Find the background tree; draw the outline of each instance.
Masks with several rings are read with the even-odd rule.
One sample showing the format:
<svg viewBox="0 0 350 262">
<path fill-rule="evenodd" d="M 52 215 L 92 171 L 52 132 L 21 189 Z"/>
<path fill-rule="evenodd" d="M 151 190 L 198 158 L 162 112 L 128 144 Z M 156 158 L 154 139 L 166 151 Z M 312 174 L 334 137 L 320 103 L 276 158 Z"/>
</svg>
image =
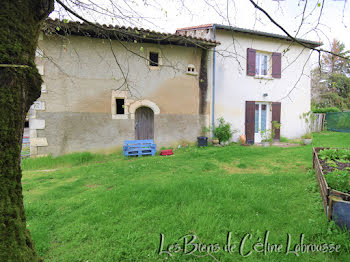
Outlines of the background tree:
<svg viewBox="0 0 350 262">
<path fill-rule="evenodd" d="M 312 107 L 316 107 L 320 104 L 322 99 L 321 95 L 327 92 L 327 83 L 328 75 L 321 70 L 319 66 L 318 66 L 311 70 L 311 91 Z"/>
<path fill-rule="evenodd" d="M 342 110 L 350 109 L 350 78 L 343 74 L 331 74 L 326 82 L 326 88 L 324 92 L 320 94 L 320 100 L 318 104 L 317 103 L 318 107 L 336 107 Z"/>
<path fill-rule="evenodd" d="M 336 73 L 337 74 L 346 74 L 350 73 L 350 65 L 349 60 L 343 58 L 332 54 L 327 53 L 323 55 L 322 62 L 323 66 L 322 70 L 330 74 Z M 336 39 L 333 39 L 333 41 L 331 45 L 331 52 L 332 52 L 339 55 L 344 57 L 348 57 L 350 51 L 346 50 L 345 49 L 345 45 L 340 41 Z"/>
<path fill-rule="evenodd" d="M 332 52 L 341 56 L 336 56 L 328 53 L 324 54 L 320 62 L 321 66 L 314 69 L 311 74 L 312 84 L 312 99 L 315 106 L 323 108 L 326 107 L 336 107 L 342 110 L 350 108 L 350 79 L 348 76 L 350 72 L 350 65 L 349 60 L 345 59 L 350 52 L 345 49 L 345 45 L 341 41 L 334 39 L 331 45 L 331 52 Z"/>
</svg>

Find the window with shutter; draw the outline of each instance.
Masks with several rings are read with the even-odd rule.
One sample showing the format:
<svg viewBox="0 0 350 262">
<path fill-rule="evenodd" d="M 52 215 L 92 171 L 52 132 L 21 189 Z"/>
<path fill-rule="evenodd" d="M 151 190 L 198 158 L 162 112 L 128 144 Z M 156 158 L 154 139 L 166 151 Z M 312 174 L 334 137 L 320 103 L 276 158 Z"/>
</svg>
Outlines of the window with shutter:
<svg viewBox="0 0 350 262">
<path fill-rule="evenodd" d="M 257 52 L 256 55 L 256 75 L 259 76 L 268 76 L 269 74 L 269 69 L 270 59 L 269 55 L 265 53 L 261 53 Z"/>
<path fill-rule="evenodd" d="M 254 49 L 248 48 L 247 51 L 247 75 L 250 76 L 255 76 L 256 66 L 256 50 Z"/>
<path fill-rule="evenodd" d="M 277 78 L 281 78 L 281 53 L 272 53 L 272 77 Z"/>
<path fill-rule="evenodd" d="M 258 50 L 247 48 L 247 75 L 249 76 L 266 77 L 281 78 L 281 53 L 270 53 L 262 51 L 256 51 Z"/>
</svg>

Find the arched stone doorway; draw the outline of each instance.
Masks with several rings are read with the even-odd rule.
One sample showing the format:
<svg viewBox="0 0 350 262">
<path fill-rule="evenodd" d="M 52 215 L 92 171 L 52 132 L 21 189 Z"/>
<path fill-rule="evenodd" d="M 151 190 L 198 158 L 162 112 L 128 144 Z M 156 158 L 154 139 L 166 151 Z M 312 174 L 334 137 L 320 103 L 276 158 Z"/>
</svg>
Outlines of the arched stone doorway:
<svg viewBox="0 0 350 262">
<path fill-rule="evenodd" d="M 135 139 L 138 140 L 154 139 L 154 113 L 152 109 L 148 107 L 142 106 L 138 108 L 137 108 L 135 112 Z"/>
</svg>

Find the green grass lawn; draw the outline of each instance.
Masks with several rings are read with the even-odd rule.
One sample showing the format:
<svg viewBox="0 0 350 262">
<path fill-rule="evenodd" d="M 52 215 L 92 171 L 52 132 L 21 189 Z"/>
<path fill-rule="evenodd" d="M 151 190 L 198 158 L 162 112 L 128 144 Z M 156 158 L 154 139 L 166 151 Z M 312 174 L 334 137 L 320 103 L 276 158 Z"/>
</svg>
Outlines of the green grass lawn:
<svg viewBox="0 0 350 262">
<path fill-rule="evenodd" d="M 108 155 L 98 155 L 86 153 L 69 155 L 57 158 L 23 159 L 23 184 L 27 223 L 39 254 L 47 261 L 214 261 L 350 261 L 350 235 L 327 221 L 323 209 L 317 183 L 312 168 L 312 146 L 302 146 L 287 148 L 247 147 L 232 145 L 222 148 L 215 147 L 199 148 L 193 147 L 176 150 L 174 156 L 164 157 L 159 156 L 126 159 L 119 153 Z M 286 255 L 287 234 L 291 235 L 291 250 L 300 240 L 300 235 L 304 233 L 304 244 L 332 243 L 341 245 L 339 253 L 300 253 L 299 257 L 293 254 Z M 159 253 L 160 233 L 164 234 L 164 250 L 171 244 L 177 243 L 182 246 L 189 237 L 181 238 L 187 235 L 195 235 L 199 238 L 193 242 L 208 245 L 207 249 L 215 247 L 216 253 L 207 252 L 205 247 L 191 254 L 174 253 L 172 257 Z M 314 145 L 350 147 L 350 134 L 326 132 L 314 135 Z M 264 243 L 264 233 L 269 230 L 268 243 L 282 245 L 280 252 L 255 252 L 253 245 L 259 242 Z M 230 253 L 223 250 L 228 232 L 231 232 L 231 244 L 235 245 Z M 252 237 L 244 242 L 243 253 L 250 254 L 247 258 L 239 254 L 240 242 L 248 232 Z M 188 243 L 187 252 L 195 248 Z M 256 245 L 258 251 L 263 248 Z"/>
</svg>

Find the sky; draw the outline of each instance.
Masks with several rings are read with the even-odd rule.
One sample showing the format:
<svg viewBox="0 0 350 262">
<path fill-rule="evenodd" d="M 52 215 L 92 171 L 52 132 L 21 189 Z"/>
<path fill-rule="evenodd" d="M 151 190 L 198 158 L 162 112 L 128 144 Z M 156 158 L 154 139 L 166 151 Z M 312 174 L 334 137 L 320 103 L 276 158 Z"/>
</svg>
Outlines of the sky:
<svg viewBox="0 0 350 262">
<path fill-rule="evenodd" d="M 65 0 L 64 2 L 81 15 L 91 21 L 95 22 L 118 25 L 127 25 L 174 33 L 177 28 L 212 23 L 222 24 L 280 34 L 284 34 L 279 28 L 272 24 L 268 18 L 261 12 L 253 7 L 252 3 L 248 0 L 102 0 L 96 1 L 84 0 L 88 6 L 82 7 L 73 4 L 74 0 Z M 253 0 L 268 12 L 270 16 L 292 35 L 301 38 L 317 41 L 321 41 L 325 44 L 322 48 L 329 49 L 330 43 L 334 38 L 344 43 L 346 48 L 350 49 L 350 0 Z M 58 17 L 62 19 L 77 20 L 63 11 L 56 2 L 55 12 L 50 16 L 54 18 Z M 302 15 L 305 7 L 304 16 Z"/>
</svg>

